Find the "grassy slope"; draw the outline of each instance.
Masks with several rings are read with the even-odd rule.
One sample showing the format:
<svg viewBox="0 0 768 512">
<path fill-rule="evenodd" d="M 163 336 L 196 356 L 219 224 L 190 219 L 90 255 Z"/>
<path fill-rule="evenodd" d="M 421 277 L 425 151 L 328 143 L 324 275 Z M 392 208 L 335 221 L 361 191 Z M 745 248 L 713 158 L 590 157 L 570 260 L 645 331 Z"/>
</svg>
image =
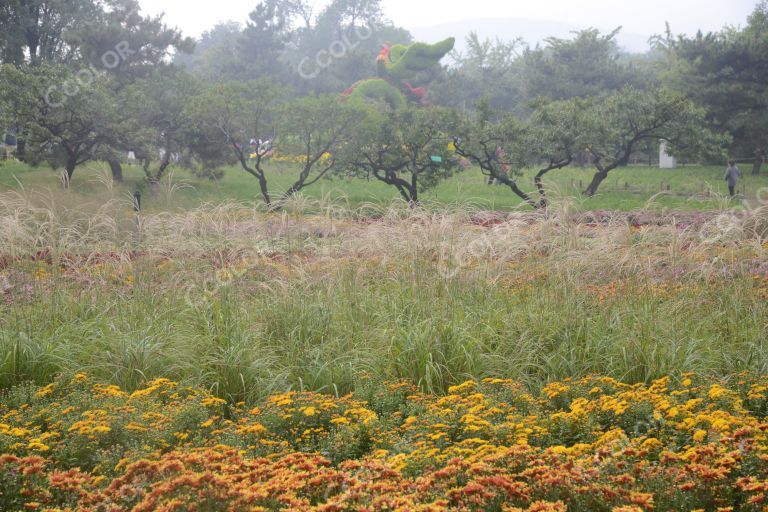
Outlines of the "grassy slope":
<svg viewBox="0 0 768 512">
<path fill-rule="evenodd" d="M 652 197 L 657 206 L 673 209 L 715 209 L 722 206 L 721 196 L 726 190 L 720 167 L 686 167 L 674 170 L 662 170 L 645 167 L 633 167 L 613 171 L 596 198 L 581 198 L 580 189 L 587 184 L 593 172 L 589 169 L 571 168 L 550 173 L 547 184 L 552 195 L 575 196 L 585 210 L 605 209 L 628 210 L 643 208 Z M 259 197 L 256 180 L 236 167 L 227 169 L 224 180 L 213 182 L 196 179 L 187 170 L 179 169 L 173 174 L 174 192 L 173 206 L 194 207 L 206 202 L 239 201 L 252 201 Z M 422 200 L 446 203 L 467 203 L 493 210 L 509 210 L 520 206 L 521 201 L 503 186 L 485 186 L 483 177 L 476 169 L 464 173 L 423 194 Z M 355 180 L 324 180 L 303 191 L 307 197 L 333 199 L 356 207 L 365 202 L 386 203 L 399 196 L 394 189 L 375 181 Z M 21 164 L 6 164 L 0 167 L 0 191 L 19 187 L 18 181 L 27 189 L 56 188 L 57 176 L 47 168 L 31 169 Z M 104 187 L 98 176 L 106 174 L 106 165 L 91 163 L 77 170 L 73 182 L 75 191 L 85 194 Z M 272 190 L 278 193 L 287 188 L 293 179 L 294 169 L 285 165 L 275 165 L 269 171 Z M 768 186 L 768 174 L 758 177 L 746 176 L 742 183 L 747 197 L 754 197 L 759 188 Z M 161 193 L 152 197 L 145 197 L 145 207 L 152 209 L 161 209 L 168 206 L 169 188 L 167 183 Z M 142 184 L 142 174 L 139 168 L 127 167 L 125 193 L 129 193 Z M 523 190 L 533 191 L 533 171 L 528 170 L 520 180 Z M 712 197 L 708 199 L 708 191 L 712 191 Z"/>
</svg>

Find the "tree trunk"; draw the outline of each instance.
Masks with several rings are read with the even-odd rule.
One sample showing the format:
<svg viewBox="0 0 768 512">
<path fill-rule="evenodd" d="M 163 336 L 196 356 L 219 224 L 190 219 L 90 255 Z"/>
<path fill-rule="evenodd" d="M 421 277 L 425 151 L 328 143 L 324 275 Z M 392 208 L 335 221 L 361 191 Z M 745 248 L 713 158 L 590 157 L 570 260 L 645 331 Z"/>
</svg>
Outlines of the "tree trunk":
<svg viewBox="0 0 768 512">
<path fill-rule="evenodd" d="M 266 205 L 269 206 L 271 205 L 271 198 L 268 191 L 268 186 L 266 178 L 263 176 L 257 176 L 261 193 Z"/>
<path fill-rule="evenodd" d="M 589 197 L 595 196 L 600 185 L 608 175 L 607 171 L 602 170 L 595 173 L 594 177 L 584 193 Z"/>
<path fill-rule="evenodd" d="M 511 179 L 507 174 L 494 172 L 493 169 L 489 169 L 490 175 L 504 185 L 508 186 L 516 195 L 529 205 L 536 209 L 540 207 L 539 203 L 533 200 L 528 194 L 518 187 L 517 182 Z"/>
<path fill-rule="evenodd" d="M 525 192 L 518 187 L 515 181 L 509 180 L 505 183 L 509 186 L 512 191 L 526 203 L 531 206 L 535 209 L 539 209 L 540 205 L 535 201 Z"/>
<path fill-rule="evenodd" d="M 300 190 L 301 190 L 301 186 L 297 184 L 294 184 L 285 191 L 280 198 L 280 202 L 286 201 Z"/>
<path fill-rule="evenodd" d="M 535 186 L 540 196 L 540 200 L 538 204 L 538 208 L 548 208 L 548 199 L 545 188 L 543 184 L 543 177 L 550 171 L 563 168 L 569 165 L 573 162 L 573 157 L 569 157 L 556 162 L 551 162 L 547 167 L 540 169 L 534 179 Z"/>
<path fill-rule="evenodd" d="M 15 154 L 16 159 L 22 162 L 25 162 L 25 149 L 26 143 L 24 139 L 17 138 L 17 144 Z"/>
<path fill-rule="evenodd" d="M 150 183 L 152 180 L 152 175 L 150 169 L 150 167 L 151 161 L 149 157 L 142 157 L 141 159 L 142 163 L 142 167 L 146 177 Z"/>
<path fill-rule="evenodd" d="M 580 168 L 582 168 L 586 166 L 588 162 L 588 153 L 584 151 L 578 151 L 576 154 L 576 166 Z"/>
<path fill-rule="evenodd" d="M 299 179 L 292 184 L 282 195 L 280 199 L 280 203 L 286 200 L 304 188 L 305 180 L 305 176 L 308 176 L 309 172 L 306 168 L 300 175 Z"/>
<path fill-rule="evenodd" d="M 396 188 L 402 197 L 411 207 L 415 207 L 418 202 L 417 180 L 415 175 L 410 183 L 408 181 L 397 176 L 397 170 L 385 170 L 383 175 L 378 172 L 380 170 L 375 168 L 371 170 L 371 174 L 378 180 L 388 185 Z"/>
<path fill-rule="evenodd" d="M 541 208 L 546 208 L 548 205 L 548 201 L 545 189 L 543 185 L 543 176 L 547 171 L 540 171 L 534 178 L 535 185 L 540 196 L 540 200 L 539 204 Z"/>
<path fill-rule="evenodd" d="M 169 166 L 170 164 L 170 159 L 166 157 L 167 158 L 164 158 L 159 167 L 158 171 L 156 175 L 153 179 L 154 182 L 160 182 L 165 172 Z"/>
<path fill-rule="evenodd" d="M 120 162 L 117 158 L 113 157 L 108 157 L 107 161 L 110 167 L 113 179 L 118 182 L 123 182 L 123 170 Z"/>
<path fill-rule="evenodd" d="M 268 183 L 264 173 L 260 166 L 261 164 L 261 157 L 257 157 L 255 170 L 249 166 L 243 150 L 239 144 L 232 142 L 231 146 L 240 163 L 242 169 L 249 174 L 253 176 L 258 180 L 261 193 L 265 203 L 272 210 L 272 202 L 268 190 Z"/>
<path fill-rule="evenodd" d="M 77 154 L 69 156 L 65 165 L 66 176 L 66 180 L 65 187 L 68 187 L 74 173 L 77 163 Z"/>
<path fill-rule="evenodd" d="M 34 65 L 38 64 L 38 54 L 39 43 L 40 39 L 38 34 L 31 28 L 27 28 L 26 35 L 27 46 L 29 50 L 30 59 L 30 63 Z"/>
<path fill-rule="evenodd" d="M 755 157 L 752 170 L 752 175 L 759 176 L 764 159 L 764 155 L 762 149 L 758 149 L 755 153 Z"/>
<path fill-rule="evenodd" d="M 418 192 L 417 188 L 413 187 L 411 189 L 410 187 L 408 192 L 410 196 L 409 205 L 412 209 L 413 208 L 419 205 L 419 201 Z"/>
</svg>

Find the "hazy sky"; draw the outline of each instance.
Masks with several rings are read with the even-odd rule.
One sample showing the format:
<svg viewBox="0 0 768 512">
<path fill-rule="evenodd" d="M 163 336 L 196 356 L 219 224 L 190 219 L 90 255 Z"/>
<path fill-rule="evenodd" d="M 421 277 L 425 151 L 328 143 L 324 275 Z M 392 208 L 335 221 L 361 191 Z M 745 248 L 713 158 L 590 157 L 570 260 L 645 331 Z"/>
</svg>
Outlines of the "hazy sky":
<svg viewBox="0 0 768 512">
<path fill-rule="evenodd" d="M 701 27 L 704 31 L 720 29 L 723 25 L 743 25 L 756 4 L 756 0 L 508 0 L 477 0 L 457 1 L 435 0 L 382 0 L 386 15 L 398 25 L 408 28 L 424 27 L 448 22 L 473 19 L 514 17 L 554 21 L 585 27 L 607 28 L 622 25 L 625 31 L 649 35 L 664 32 L 664 21 L 669 21 L 675 33 L 692 33 Z M 180 27 L 186 35 L 198 36 L 217 22 L 228 20 L 243 21 L 259 0 L 218 0 L 214 1 L 174 0 L 141 0 L 143 10 L 154 14 L 165 12 L 168 25 Z M 317 10 L 321 9 L 328 0 L 317 0 Z"/>
</svg>

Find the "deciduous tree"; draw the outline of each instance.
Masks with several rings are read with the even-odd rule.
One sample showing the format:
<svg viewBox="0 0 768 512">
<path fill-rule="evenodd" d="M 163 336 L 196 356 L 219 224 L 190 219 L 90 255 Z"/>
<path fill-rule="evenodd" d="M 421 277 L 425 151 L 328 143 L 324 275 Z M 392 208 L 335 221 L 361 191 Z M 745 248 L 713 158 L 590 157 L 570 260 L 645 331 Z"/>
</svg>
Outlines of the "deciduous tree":
<svg viewBox="0 0 768 512">
<path fill-rule="evenodd" d="M 511 115 L 505 115 L 496 121 L 483 117 L 465 122 L 460 130 L 454 137 L 454 145 L 456 153 L 478 167 L 484 175 L 488 177 L 490 181 L 497 181 L 508 187 L 519 197 L 534 208 L 538 208 L 539 204 L 528 194 L 519 187 L 517 180 L 526 161 L 527 151 L 525 147 L 528 137 L 525 127 Z"/>
<path fill-rule="evenodd" d="M 0 77 L 0 93 L 4 96 L 25 141 L 25 156 L 31 163 L 48 162 L 54 167 L 63 166 L 66 172 L 67 181 L 71 179 L 77 166 L 95 158 L 100 147 L 109 143 L 117 115 L 108 84 L 109 77 L 101 75 L 92 76 L 87 85 L 77 81 L 76 75 L 68 68 L 61 65 L 42 64 L 34 67 L 27 66 L 20 68 L 10 65 L 5 66 Z"/>
<path fill-rule="evenodd" d="M 243 170 L 257 179 L 264 203 L 270 205 L 272 201 L 265 166 L 269 153 L 268 148 L 265 142 L 274 133 L 277 119 L 279 92 L 272 82 L 266 80 L 251 82 L 233 82 L 213 86 L 201 93 L 193 100 L 191 114 L 200 132 L 198 138 L 208 142 L 196 150 L 208 149 L 218 153 L 218 148 L 223 147 L 229 148 Z M 211 152 L 203 158 L 210 160 Z M 250 145 L 251 138 L 255 140 L 256 144 Z"/>
<path fill-rule="evenodd" d="M 603 181 L 613 169 L 627 165 L 632 155 L 643 142 L 666 140 L 671 152 L 681 152 L 691 157 L 720 151 L 724 140 L 708 130 L 704 110 L 681 94 L 660 88 L 642 91 L 628 86 L 597 102 L 591 113 L 596 118 L 589 136 L 589 150 L 593 156 L 594 165 L 597 171 L 584 193 L 588 196 L 595 195 Z"/>
<path fill-rule="evenodd" d="M 452 137 L 458 127 L 459 115 L 451 109 L 411 107 L 385 113 L 376 109 L 371 110 L 365 127 L 361 128 L 352 148 L 347 148 L 345 161 L 338 167 L 347 174 L 372 178 L 396 188 L 404 200 L 413 206 L 419 204 L 419 193 L 434 187 L 462 169 L 453 150 Z"/>
<path fill-rule="evenodd" d="M 285 106 L 280 115 L 279 135 L 276 147 L 282 153 L 300 155 L 299 174 L 292 184 L 282 195 L 283 200 L 311 185 L 327 175 L 335 166 L 339 155 L 351 145 L 366 117 L 366 109 L 353 103 L 342 103 L 333 95 L 324 97 L 299 99 Z"/>
</svg>

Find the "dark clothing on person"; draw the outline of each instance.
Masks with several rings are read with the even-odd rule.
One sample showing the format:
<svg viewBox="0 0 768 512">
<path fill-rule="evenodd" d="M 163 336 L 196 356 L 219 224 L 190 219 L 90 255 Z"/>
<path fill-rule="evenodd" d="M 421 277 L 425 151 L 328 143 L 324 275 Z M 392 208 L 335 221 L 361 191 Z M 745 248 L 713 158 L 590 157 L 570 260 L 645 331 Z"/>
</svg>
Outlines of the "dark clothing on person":
<svg viewBox="0 0 768 512">
<path fill-rule="evenodd" d="M 737 166 L 731 164 L 727 169 L 724 178 L 728 184 L 729 192 L 732 198 L 735 194 L 735 189 L 738 183 L 739 178 L 741 177 L 741 173 Z"/>
</svg>

